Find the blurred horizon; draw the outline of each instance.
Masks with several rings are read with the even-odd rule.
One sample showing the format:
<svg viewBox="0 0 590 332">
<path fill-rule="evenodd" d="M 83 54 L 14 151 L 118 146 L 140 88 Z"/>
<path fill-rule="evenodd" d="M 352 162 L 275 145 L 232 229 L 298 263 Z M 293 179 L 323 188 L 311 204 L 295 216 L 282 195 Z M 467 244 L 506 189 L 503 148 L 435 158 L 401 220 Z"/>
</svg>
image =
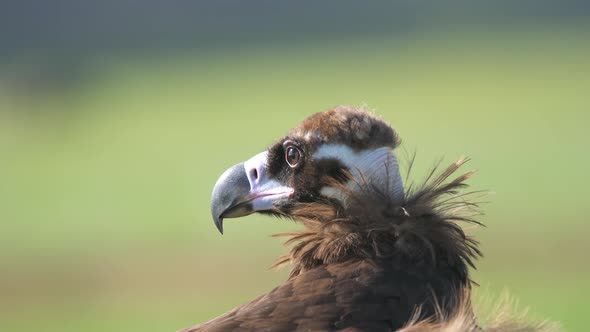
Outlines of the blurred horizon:
<svg viewBox="0 0 590 332">
<path fill-rule="evenodd" d="M 179 0 L 118 1 L 82 2 L 71 0 L 62 0 L 55 2 L 7 1 L 0 16 L 0 84 L 9 87 L 13 85 L 27 89 L 75 88 L 77 83 L 98 74 L 93 65 L 112 58 L 127 58 L 149 59 L 166 57 L 170 54 L 189 54 L 196 57 L 269 48 L 292 48 L 297 45 L 309 47 L 367 40 L 397 40 L 403 44 L 416 37 L 449 33 L 466 34 L 489 33 L 504 33 L 506 38 L 510 31 L 529 30 L 544 33 L 567 26 L 586 26 L 590 15 L 590 4 L 582 0 L 469 1 L 465 0 L 437 1 L 381 0 L 364 3 L 348 0 L 333 0 L 318 2 L 308 0 L 295 2 L 259 0 L 244 2 L 233 0 L 191 2 Z"/>
<path fill-rule="evenodd" d="M 473 230 L 485 254 L 472 278 L 483 286 L 476 291 L 479 299 L 507 290 L 535 318 L 561 322 L 567 331 L 583 331 L 588 324 L 586 298 L 589 293 L 587 200 L 588 138 L 590 75 L 590 5 L 583 1 L 418 2 L 414 1 L 338 2 L 203 1 L 83 2 L 63 0 L 49 3 L 10 2 L 0 13 L 0 203 L 0 294 L 0 330 L 24 331 L 174 330 L 208 320 L 275 287 L 286 278 L 288 270 L 268 271 L 271 262 L 287 249 L 269 235 L 301 227 L 298 223 L 259 216 L 227 221 L 225 235 L 219 236 L 209 215 L 209 195 L 218 176 L 230 166 L 258 153 L 309 115 L 343 104 L 366 105 L 391 123 L 403 140 L 397 152 L 402 161 L 416 151 L 417 159 L 410 179 L 419 182 L 438 159 L 444 165 L 463 155 L 472 158 L 464 170 L 479 170 L 470 183 L 473 189 L 490 190 L 481 220 L 487 227 Z"/>
</svg>

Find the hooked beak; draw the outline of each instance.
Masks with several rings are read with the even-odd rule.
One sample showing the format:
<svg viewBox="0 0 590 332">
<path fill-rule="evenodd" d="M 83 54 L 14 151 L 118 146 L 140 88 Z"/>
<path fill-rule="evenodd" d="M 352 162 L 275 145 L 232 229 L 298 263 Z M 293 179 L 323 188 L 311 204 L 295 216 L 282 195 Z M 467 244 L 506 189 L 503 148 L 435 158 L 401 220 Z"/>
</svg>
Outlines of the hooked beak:
<svg viewBox="0 0 590 332">
<path fill-rule="evenodd" d="M 244 162 L 233 166 L 224 172 L 217 181 L 212 192 L 211 203 L 211 211 L 214 222 L 218 230 L 223 234 L 223 218 L 235 218 L 245 216 L 258 211 L 268 211 L 276 209 L 276 203 L 282 200 L 289 198 L 293 193 L 293 189 L 283 185 L 275 179 L 269 179 L 266 169 L 267 159 L 268 152 L 263 152 Z"/>
</svg>

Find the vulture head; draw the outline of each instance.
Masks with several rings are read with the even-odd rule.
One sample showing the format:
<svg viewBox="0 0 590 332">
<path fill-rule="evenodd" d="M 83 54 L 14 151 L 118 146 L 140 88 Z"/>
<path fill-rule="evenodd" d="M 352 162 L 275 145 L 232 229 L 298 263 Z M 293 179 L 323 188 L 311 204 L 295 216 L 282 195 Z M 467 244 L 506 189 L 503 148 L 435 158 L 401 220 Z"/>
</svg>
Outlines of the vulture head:
<svg viewBox="0 0 590 332">
<path fill-rule="evenodd" d="M 457 221 L 477 222 L 460 212 L 477 205 L 462 199 L 452 199 L 472 173 L 465 173 L 449 183 L 445 182 L 466 160 L 458 160 L 435 178 L 434 170 L 418 190 L 404 190 L 397 159 L 393 151 L 401 142 L 394 130 L 380 118 L 362 109 L 343 106 L 334 109 L 312 115 L 265 151 L 228 169 L 217 181 L 212 194 L 212 215 L 218 230 L 223 233 L 223 218 L 234 218 L 256 213 L 270 214 L 302 221 L 305 227 L 302 231 L 283 235 L 291 237 L 286 243 L 295 244 L 287 255 L 279 259 L 274 265 L 289 263 L 293 266 L 291 277 L 321 265 L 341 262 L 351 259 L 399 259 L 417 266 L 446 264 L 455 267 L 464 283 L 468 278 L 468 267 L 480 255 L 476 241 L 464 233 Z M 441 199 L 445 194 L 453 197 Z"/>
<path fill-rule="evenodd" d="M 350 214 L 358 211 L 358 200 L 352 199 L 368 194 L 367 188 L 386 196 L 393 202 L 403 202 L 404 192 L 396 158 L 392 150 L 399 145 L 399 138 L 392 128 L 380 118 L 368 112 L 350 107 L 339 107 L 332 110 L 312 115 L 266 150 L 245 161 L 230 168 L 221 175 L 214 188 L 212 196 L 212 217 L 219 231 L 223 232 L 223 218 L 236 218 L 257 212 L 295 218 L 305 209 L 310 211 L 310 203 L 327 207 L 336 212 Z"/>
</svg>

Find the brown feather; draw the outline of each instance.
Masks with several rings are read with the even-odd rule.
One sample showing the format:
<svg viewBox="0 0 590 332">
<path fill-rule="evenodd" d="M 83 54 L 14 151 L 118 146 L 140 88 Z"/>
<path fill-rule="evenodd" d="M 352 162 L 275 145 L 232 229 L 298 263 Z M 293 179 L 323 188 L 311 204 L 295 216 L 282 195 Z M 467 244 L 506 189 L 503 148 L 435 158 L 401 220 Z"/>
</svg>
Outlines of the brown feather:
<svg viewBox="0 0 590 332">
<path fill-rule="evenodd" d="M 304 230 L 286 235 L 290 237 L 286 244 L 301 241 L 287 254 L 294 267 L 291 277 L 322 264 L 341 262 L 353 258 L 379 258 L 402 256 L 413 260 L 435 264 L 437 259 L 444 259 L 460 266 L 465 265 L 474 266 L 474 260 L 481 256 L 476 240 L 465 234 L 458 222 L 480 224 L 472 218 L 477 212 L 477 204 L 466 199 L 476 192 L 457 195 L 457 191 L 465 187 L 465 181 L 475 173 L 467 172 L 450 181 L 446 180 L 468 160 L 460 159 L 451 165 L 437 176 L 433 178 L 436 170 L 431 171 L 430 180 L 424 183 L 420 189 L 407 193 L 406 200 L 401 205 L 388 198 L 386 194 L 366 185 L 360 193 L 353 192 L 337 180 L 330 184 L 346 193 L 351 198 L 352 206 L 345 209 L 341 206 L 325 201 L 299 204 L 292 212 L 293 218 L 302 222 L 305 226 Z M 461 267 L 463 275 L 467 276 L 467 268 Z M 278 265 L 283 264 L 287 261 L 282 257 Z"/>
</svg>

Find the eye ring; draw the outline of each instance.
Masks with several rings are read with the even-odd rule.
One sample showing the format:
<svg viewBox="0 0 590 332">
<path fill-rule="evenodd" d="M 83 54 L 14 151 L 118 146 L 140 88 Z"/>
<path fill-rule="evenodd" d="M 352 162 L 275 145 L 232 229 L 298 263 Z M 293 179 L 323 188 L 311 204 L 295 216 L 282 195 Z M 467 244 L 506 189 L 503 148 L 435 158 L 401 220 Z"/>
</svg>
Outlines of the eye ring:
<svg viewBox="0 0 590 332">
<path fill-rule="evenodd" d="M 285 160 L 290 167 L 292 168 L 296 168 L 301 162 L 303 158 L 302 150 L 290 142 L 286 142 L 284 150 L 285 152 Z"/>
</svg>

